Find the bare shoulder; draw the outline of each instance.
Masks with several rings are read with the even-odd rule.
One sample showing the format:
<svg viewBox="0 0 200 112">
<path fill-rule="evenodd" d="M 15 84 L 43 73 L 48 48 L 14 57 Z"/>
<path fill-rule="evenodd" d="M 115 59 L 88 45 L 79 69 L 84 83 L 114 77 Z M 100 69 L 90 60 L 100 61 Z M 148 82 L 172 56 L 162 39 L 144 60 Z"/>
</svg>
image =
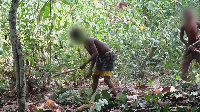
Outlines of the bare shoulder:
<svg viewBox="0 0 200 112">
<path fill-rule="evenodd" d="M 94 43 L 96 39 L 92 37 L 89 37 L 88 40 L 89 45 L 90 44 Z"/>
</svg>

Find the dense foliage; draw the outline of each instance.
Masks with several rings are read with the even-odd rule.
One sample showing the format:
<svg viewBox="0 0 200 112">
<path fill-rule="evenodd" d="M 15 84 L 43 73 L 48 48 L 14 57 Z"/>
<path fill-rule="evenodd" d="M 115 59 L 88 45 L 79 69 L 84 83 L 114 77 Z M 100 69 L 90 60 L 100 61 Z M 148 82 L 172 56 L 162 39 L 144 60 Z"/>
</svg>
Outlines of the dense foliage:
<svg viewBox="0 0 200 112">
<path fill-rule="evenodd" d="M 183 20 L 181 16 L 184 8 L 189 6 L 194 8 L 200 13 L 199 7 L 200 3 L 198 0 L 129 0 L 124 2 L 113 0 L 31 0 L 20 0 L 17 16 L 17 25 L 18 35 L 21 40 L 25 56 L 25 67 L 28 86 L 34 85 L 37 88 L 41 88 L 50 83 L 57 84 L 61 82 L 66 83 L 74 82 L 74 86 L 80 85 L 85 81 L 84 74 L 88 71 L 84 70 L 78 70 L 65 74 L 59 74 L 65 71 L 75 68 L 83 63 L 89 56 L 85 49 L 80 45 L 76 45 L 71 42 L 69 38 L 69 32 L 72 27 L 76 25 L 85 27 L 89 31 L 91 36 L 107 43 L 117 55 L 116 66 L 114 73 L 117 77 L 117 82 L 121 82 L 130 83 L 135 80 L 140 83 L 145 82 L 152 84 L 155 78 L 159 77 L 161 82 L 168 83 L 180 78 L 180 66 L 182 54 L 185 47 L 179 39 L 179 29 Z M 0 30 L 0 37 L 1 41 L 0 46 L 0 74 L 0 92 L 3 94 L 13 89 L 15 85 L 15 78 L 13 64 L 13 59 L 9 34 L 8 12 L 11 0 L 0 0 Z M 199 81 L 198 67 L 194 62 L 190 68 L 192 81 L 197 82 Z"/>
</svg>

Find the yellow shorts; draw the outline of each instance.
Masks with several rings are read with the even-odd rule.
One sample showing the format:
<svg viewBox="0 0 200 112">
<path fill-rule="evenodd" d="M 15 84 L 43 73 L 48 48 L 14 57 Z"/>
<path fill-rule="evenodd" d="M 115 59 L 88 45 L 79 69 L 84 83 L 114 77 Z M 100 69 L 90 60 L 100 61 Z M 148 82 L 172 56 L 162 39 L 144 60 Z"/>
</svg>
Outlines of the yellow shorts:
<svg viewBox="0 0 200 112">
<path fill-rule="evenodd" d="M 92 75 L 99 75 L 100 77 L 111 76 L 112 76 L 112 71 L 107 71 L 95 70 L 94 74 Z"/>
</svg>

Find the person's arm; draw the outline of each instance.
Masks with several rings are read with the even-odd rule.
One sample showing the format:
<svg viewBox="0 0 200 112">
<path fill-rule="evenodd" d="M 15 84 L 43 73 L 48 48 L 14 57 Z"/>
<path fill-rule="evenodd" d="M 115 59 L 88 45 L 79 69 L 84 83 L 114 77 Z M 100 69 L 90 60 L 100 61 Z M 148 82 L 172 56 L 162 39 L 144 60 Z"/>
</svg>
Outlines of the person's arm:
<svg viewBox="0 0 200 112">
<path fill-rule="evenodd" d="M 183 36 L 184 38 L 184 26 L 181 26 L 180 33 L 180 39 L 187 47 L 191 46 L 184 40 Z"/>
<path fill-rule="evenodd" d="M 89 40 L 89 45 L 91 49 L 91 56 L 86 63 L 82 64 L 80 67 L 80 69 L 83 69 L 87 66 L 85 65 L 92 61 L 95 60 L 98 55 L 99 55 L 95 44 L 93 40 Z"/>
<path fill-rule="evenodd" d="M 95 60 L 92 60 L 90 65 L 89 70 L 92 70 L 96 62 L 96 58 Z"/>
<path fill-rule="evenodd" d="M 88 71 L 86 77 L 89 78 L 92 74 L 92 70 L 96 62 L 96 60 L 92 60 Z"/>
<path fill-rule="evenodd" d="M 89 44 L 91 48 L 92 53 L 90 58 L 88 59 L 87 63 L 91 62 L 92 61 L 97 59 L 95 58 L 99 55 L 95 44 L 93 40 L 90 40 Z"/>
</svg>

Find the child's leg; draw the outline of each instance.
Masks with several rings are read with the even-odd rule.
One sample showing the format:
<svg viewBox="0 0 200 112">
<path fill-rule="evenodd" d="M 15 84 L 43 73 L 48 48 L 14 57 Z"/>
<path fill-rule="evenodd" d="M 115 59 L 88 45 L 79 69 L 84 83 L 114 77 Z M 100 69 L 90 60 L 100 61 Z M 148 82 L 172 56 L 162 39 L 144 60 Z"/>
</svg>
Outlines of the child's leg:
<svg viewBox="0 0 200 112">
<path fill-rule="evenodd" d="M 93 81 L 92 85 L 93 93 L 92 93 L 93 95 L 96 91 L 98 85 L 99 79 L 99 75 L 93 75 Z"/>
<path fill-rule="evenodd" d="M 107 84 L 110 89 L 112 89 L 112 92 L 111 92 L 115 98 L 117 95 L 117 94 L 115 90 L 114 86 L 110 79 L 110 76 L 105 76 L 104 78 L 104 82 Z"/>
<path fill-rule="evenodd" d="M 189 56 L 183 56 L 181 66 L 181 73 L 182 71 L 181 77 L 183 80 L 187 80 L 188 75 L 188 71 L 190 64 L 193 59 L 193 56 L 191 55 L 187 55 Z"/>
</svg>

